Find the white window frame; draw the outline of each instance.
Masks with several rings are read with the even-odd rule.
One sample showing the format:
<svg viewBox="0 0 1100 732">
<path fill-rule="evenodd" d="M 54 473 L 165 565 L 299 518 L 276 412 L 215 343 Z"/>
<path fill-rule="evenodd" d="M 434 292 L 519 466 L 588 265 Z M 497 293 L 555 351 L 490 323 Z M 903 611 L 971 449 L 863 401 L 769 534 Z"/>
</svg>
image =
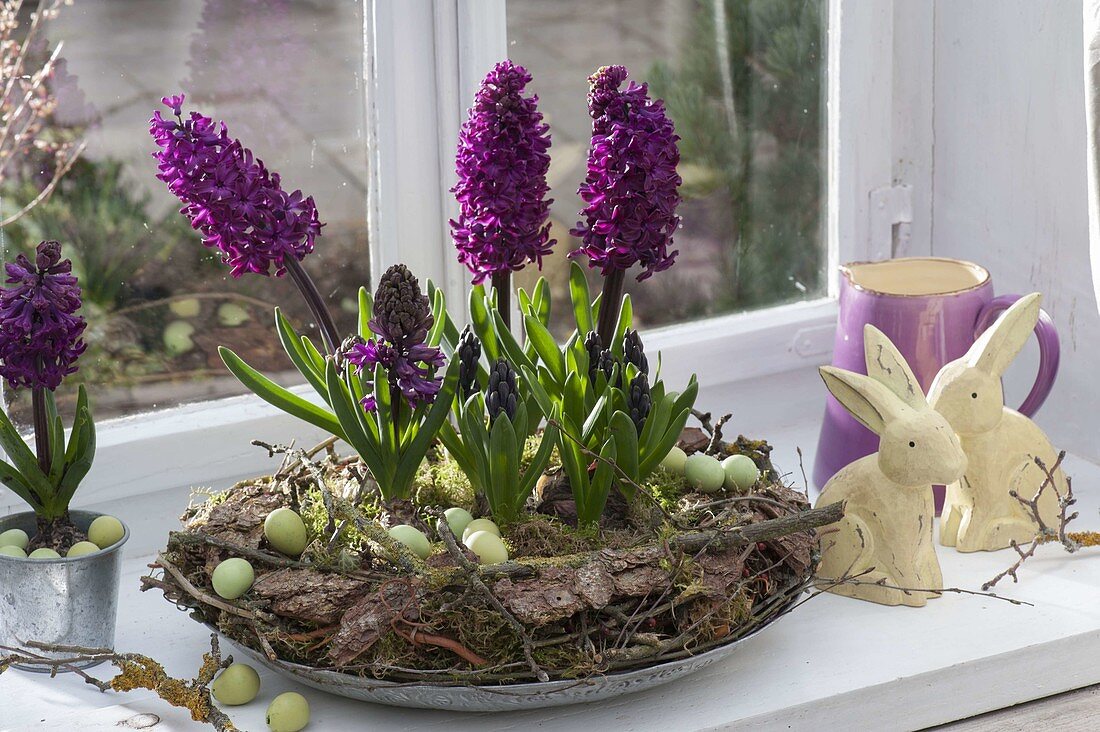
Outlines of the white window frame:
<svg viewBox="0 0 1100 732">
<path fill-rule="evenodd" d="M 898 183 L 908 175 L 921 180 L 921 170 L 897 170 L 898 148 L 917 161 L 930 138 L 930 112 L 925 133 L 918 89 L 895 89 L 894 80 L 908 78 L 906 64 L 924 63 L 920 33 L 894 35 L 894 25 L 932 24 L 921 0 L 830 0 L 828 42 L 827 202 L 828 290 L 824 298 L 661 328 L 645 334 L 647 346 L 661 350 L 664 378 L 675 384 L 695 372 L 706 387 L 817 365 L 829 361 L 837 311 L 836 266 L 841 262 L 897 254 L 890 245 L 872 241 L 870 191 Z M 469 286 L 467 274 L 453 256 L 447 222 L 457 211 L 449 191 L 453 178 L 453 157 L 459 126 L 484 70 L 507 55 L 506 0 L 364 0 L 365 70 L 370 152 L 368 215 L 371 267 L 374 274 L 399 261 L 443 286 L 451 303 L 464 303 Z M 186 486 L 223 485 L 271 469 L 273 462 L 250 439 L 316 441 L 325 435 L 251 396 L 240 396 L 106 421 L 100 425 L 98 459 L 76 498 L 83 505 Z M 916 221 L 905 254 L 927 250 L 927 240 Z M 914 186 L 914 219 L 919 219 L 926 191 Z M 19 506 L 12 494 L 0 490 L 0 512 Z"/>
</svg>

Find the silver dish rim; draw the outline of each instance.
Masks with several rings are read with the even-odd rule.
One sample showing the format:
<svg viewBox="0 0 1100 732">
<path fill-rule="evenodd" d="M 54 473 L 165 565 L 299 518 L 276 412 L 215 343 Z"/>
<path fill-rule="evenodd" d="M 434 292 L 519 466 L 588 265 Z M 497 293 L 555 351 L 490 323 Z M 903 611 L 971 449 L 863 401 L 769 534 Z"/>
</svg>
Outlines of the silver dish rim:
<svg viewBox="0 0 1100 732">
<path fill-rule="evenodd" d="M 803 592 L 793 596 L 767 620 L 740 638 L 696 655 L 664 662 L 656 665 L 581 679 L 494 685 L 435 684 L 428 682 L 397 682 L 380 680 L 278 660 L 272 661 L 260 652 L 227 637 L 230 643 L 251 659 L 283 676 L 325 692 L 358 700 L 399 707 L 475 712 L 496 712 L 543 708 L 603 700 L 659 686 L 688 675 L 730 655 L 745 641 L 772 625 L 792 610 L 802 600 Z M 214 626 L 203 624 L 217 632 Z"/>
</svg>

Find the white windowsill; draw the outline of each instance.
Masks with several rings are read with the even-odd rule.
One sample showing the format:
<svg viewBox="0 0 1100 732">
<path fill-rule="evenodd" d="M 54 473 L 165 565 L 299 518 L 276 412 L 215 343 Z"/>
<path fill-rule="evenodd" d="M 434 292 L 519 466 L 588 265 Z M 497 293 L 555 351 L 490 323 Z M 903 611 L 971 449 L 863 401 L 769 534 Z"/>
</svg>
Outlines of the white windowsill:
<svg viewBox="0 0 1100 732">
<path fill-rule="evenodd" d="M 535 727 L 546 730 L 628 729 L 917 729 L 1100 682 L 1100 604 L 1100 559 L 1087 553 L 1072 557 L 1049 545 L 1024 566 L 1021 585 L 1004 584 L 998 588 L 1004 595 L 1035 603 L 1035 607 L 1018 607 L 993 599 L 948 595 L 921 609 L 883 607 L 829 595 L 816 598 L 751 640 L 730 659 L 668 686 L 598 704 L 492 716 L 396 709 L 357 703 L 302 688 L 313 708 L 312 730 L 358 730 L 367 718 L 371 729 L 499 730 Z M 206 631 L 153 592 L 140 594 L 137 580 L 187 502 L 187 489 L 182 488 L 97 505 L 128 520 L 133 531 L 126 561 L 116 647 L 148 653 L 163 661 L 170 673 L 191 676 L 207 643 Z M 119 722 L 144 711 L 160 715 L 162 730 L 196 730 L 188 717 L 141 692 L 127 695 L 100 694 L 72 677 L 52 679 L 13 671 L 0 676 L 0 698 L 5 700 L 0 730 L 114 730 Z M 800 479 L 796 446 L 805 453 L 807 473 L 812 465 L 822 393 L 816 374 L 807 369 L 704 391 L 699 404 L 714 411 L 735 411 L 731 432 L 766 437 L 775 445 L 775 461 Z M 968 556 L 944 549 L 940 554 L 947 584 L 973 590 L 1012 561 L 1011 551 Z M 1094 526 L 1100 496 L 1092 488 L 1100 479 L 1099 466 L 1071 458 L 1066 465 L 1079 487 L 1082 528 Z M 262 730 L 266 701 L 227 710 L 241 729 Z M 264 671 L 263 700 L 295 685 Z"/>
</svg>

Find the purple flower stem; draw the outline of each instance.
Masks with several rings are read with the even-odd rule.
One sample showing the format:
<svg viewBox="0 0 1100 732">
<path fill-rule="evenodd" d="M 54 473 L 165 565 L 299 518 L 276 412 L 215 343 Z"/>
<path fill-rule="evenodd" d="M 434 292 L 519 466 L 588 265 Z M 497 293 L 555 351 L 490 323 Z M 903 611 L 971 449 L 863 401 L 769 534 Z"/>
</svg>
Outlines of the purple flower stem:
<svg viewBox="0 0 1100 732">
<path fill-rule="evenodd" d="M 45 475 L 49 475 L 52 459 L 49 435 L 49 426 L 45 395 L 45 387 L 37 386 L 32 389 L 32 406 L 36 452 L 39 466 Z"/>
<path fill-rule="evenodd" d="M 296 258 L 288 256 L 284 258 L 284 263 L 292 279 L 304 298 L 313 315 L 319 329 L 327 354 L 331 355 L 336 353 L 337 345 L 342 341 L 332 316 L 312 279 L 304 269 Z"/>
<path fill-rule="evenodd" d="M 511 272 L 507 270 L 493 272 L 491 279 L 492 286 L 495 291 L 497 308 L 506 327 L 510 330 L 511 326 Z"/>
<path fill-rule="evenodd" d="M 616 269 L 604 278 L 598 321 L 597 331 L 603 348 L 610 349 L 614 339 L 624 286 L 625 276 L 625 269 Z"/>
</svg>

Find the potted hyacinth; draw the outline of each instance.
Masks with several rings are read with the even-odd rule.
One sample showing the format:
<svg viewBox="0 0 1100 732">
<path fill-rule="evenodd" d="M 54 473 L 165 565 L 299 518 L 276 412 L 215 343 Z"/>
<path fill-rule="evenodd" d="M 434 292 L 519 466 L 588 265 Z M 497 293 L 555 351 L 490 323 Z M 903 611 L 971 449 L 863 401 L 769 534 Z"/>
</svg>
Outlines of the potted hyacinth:
<svg viewBox="0 0 1100 732">
<path fill-rule="evenodd" d="M 662 105 L 619 66 L 601 68 L 589 79 L 593 132 L 575 253 L 603 275 L 601 291 L 593 297 L 582 265 L 571 262 L 566 306 L 576 327 L 563 343 L 548 329 L 555 298 L 543 277 L 530 291 L 511 287 L 511 275 L 551 253 L 547 191 L 550 137 L 525 69 L 505 60 L 488 73 L 463 124 L 456 158 L 458 217 L 450 223 L 459 260 L 470 269 L 473 285 L 464 313 L 448 304 L 443 291 L 396 263 L 358 295 L 358 328 L 341 338 L 300 264 L 320 239 L 321 227 L 312 198 L 283 191 L 279 178 L 208 116 L 182 113 L 182 96 L 164 99 L 174 115 L 152 119 L 159 171 L 206 245 L 218 249 L 234 274 L 293 276 L 321 328 L 319 344 L 276 308 L 273 324 L 284 350 L 313 395 L 276 384 L 224 346 L 226 367 L 258 397 L 331 435 L 314 448 L 258 443 L 283 462 L 276 474 L 246 481 L 190 509 L 143 582 L 241 646 L 246 655 L 291 676 L 323 673 L 327 690 L 386 703 L 488 710 L 554 703 L 583 677 L 604 675 L 607 694 L 631 689 L 617 673 L 660 666 L 668 679 L 722 652 L 783 614 L 808 584 L 814 562 L 809 531 L 840 516 L 834 508 L 809 511 L 804 496 L 779 482 L 764 442 L 722 440 L 721 423 L 687 429 L 699 389 L 696 381 L 665 383 L 657 354 L 647 354 L 622 283 L 633 267 L 641 281 L 673 265 L 679 182 L 676 132 Z M 482 687 L 510 686 L 530 691 L 537 682 L 538 697 L 496 694 Z"/>
<path fill-rule="evenodd" d="M 39 243 L 33 259 L 23 254 L 5 265 L 7 286 L 0 288 L 0 374 L 12 389 L 31 390 L 34 425 L 32 446 L 28 446 L 8 416 L 0 410 L 0 440 L 6 459 L 0 461 L 0 482 L 33 510 L 0 518 L 0 637 L 0 645 L 20 646 L 29 641 L 90 647 L 110 647 L 113 642 L 122 546 L 128 537 L 127 528 L 115 517 L 68 508 L 75 492 L 92 466 L 96 445 L 94 425 L 86 390 L 80 385 L 73 422 L 67 440 L 62 416 L 58 412 L 53 392 L 77 369 L 76 361 L 86 347 L 81 336 L 87 324 L 79 314 L 82 294 L 68 259 L 63 259 L 60 244 L 54 240 Z"/>
</svg>

